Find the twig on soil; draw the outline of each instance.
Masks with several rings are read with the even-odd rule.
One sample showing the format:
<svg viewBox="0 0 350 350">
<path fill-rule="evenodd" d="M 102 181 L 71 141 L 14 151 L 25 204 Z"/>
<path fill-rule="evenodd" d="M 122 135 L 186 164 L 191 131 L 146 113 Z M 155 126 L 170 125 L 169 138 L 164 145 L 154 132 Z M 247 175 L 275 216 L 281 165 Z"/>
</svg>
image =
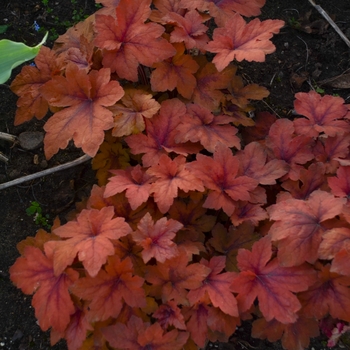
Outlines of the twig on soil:
<svg viewBox="0 0 350 350">
<path fill-rule="evenodd" d="M 29 175 L 20 178 L 7 182 L 0 184 L 0 190 L 16 185 L 41 177 L 51 174 L 55 173 L 55 172 L 67 169 L 80 164 L 91 159 L 91 157 L 85 154 L 81 157 L 75 160 L 68 162 L 64 164 L 60 165 Z"/>
<path fill-rule="evenodd" d="M 309 51 L 307 43 L 301 38 L 298 36 L 296 37 L 299 39 L 305 44 L 306 48 L 306 54 L 305 69 L 308 63 L 309 55 Z M 300 69 L 303 67 L 298 68 Z"/>
<path fill-rule="evenodd" d="M 323 10 L 321 6 L 314 4 L 316 3 L 312 0 L 308 0 L 318 11 L 328 22 L 335 30 L 347 45 L 350 49 L 350 42 L 348 38 L 345 35 L 339 28 L 326 12 Z"/>
<path fill-rule="evenodd" d="M 0 133 L 0 139 L 7 141 L 14 142 L 17 140 L 17 137 L 13 135 L 7 133 L 1 132 Z"/>
<path fill-rule="evenodd" d="M 277 113 L 277 111 L 272 108 L 266 101 L 262 100 L 261 102 L 262 102 L 276 115 L 279 119 L 283 118 Z"/>
<path fill-rule="evenodd" d="M 322 85 L 328 84 L 340 78 L 346 74 L 348 75 L 349 74 L 348 72 L 350 69 L 349 67 L 348 69 L 347 69 L 339 75 L 333 77 L 320 81 L 317 82 L 317 85 L 321 86 Z"/>
<path fill-rule="evenodd" d="M 6 163 L 8 162 L 9 158 L 5 156 L 1 151 L 0 153 L 0 161 L 2 161 Z"/>
<path fill-rule="evenodd" d="M 0 132 L 0 139 L 3 140 L 7 141 L 14 142 L 17 140 L 16 136 L 6 133 Z M 0 153 L 0 161 L 7 163 L 9 159 L 1 152 Z"/>
</svg>

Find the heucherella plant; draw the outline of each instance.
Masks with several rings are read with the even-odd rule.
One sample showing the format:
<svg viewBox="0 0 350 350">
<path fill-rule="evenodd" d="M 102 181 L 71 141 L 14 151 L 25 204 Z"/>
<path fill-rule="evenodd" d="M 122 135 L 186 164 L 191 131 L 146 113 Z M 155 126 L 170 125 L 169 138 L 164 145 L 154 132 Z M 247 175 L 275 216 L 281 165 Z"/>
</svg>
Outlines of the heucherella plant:
<svg viewBox="0 0 350 350">
<path fill-rule="evenodd" d="M 152 349 L 195 350 L 205 347 L 207 341 L 227 341 L 243 319 L 253 319 L 251 335 L 273 341 L 280 339 L 284 348 L 293 350 L 308 347 L 310 338 L 319 335 L 319 321 L 328 316 L 350 323 L 350 200 L 350 122 L 349 106 L 340 97 L 322 96 L 314 91 L 296 94 L 294 108 L 299 117 L 293 120 L 259 112 L 254 119 L 246 115 L 252 108 L 249 101 L 267 98 L 268 90 L 256 84 L 245 85 L 235 61 L 263 62 L 276 48 L 270 40 L 284 25 L 283 21 L 253 19 L 247 23 L 243 17 L 258 16 L 264 0 L 229 1 L 203 0 L 100 0 L 104 7 L 57 39 L 53 48 L 42 47 L 33 66 L 25 66 L 11 84 L 11 90 L 19 96 L 15 126 L 35 118 L 45 120 L 44 152 L 48 160 L 72 142 L 92 159 L 98 181 L 87 200 L 77 206 L 73 219 L 66 223 L 55 220 L 50 233 L 42 230 L 18 245 L 21 256 L 10 269 L 11 280 L 26 294 L 34 294 L 32 303 L 41 330 L 51 329 L 51 344 L 65 337 L 69 350 L 97 349 L 139 350 Z"/>
<path fill-rule="evenodd" d="M 45 43 L 48 36 L 48 32 L 47 32 L 41 42 L 37 45 L 33 47 L 28 46 L 23 43 L 13 41 L 6 39 L 0 40 L 0 84 L 5 83 L 10 77 L 13 69 L 23 63 L 32 59 L 36 57 L 39 52 L 41 47 Z"/>
</svg>

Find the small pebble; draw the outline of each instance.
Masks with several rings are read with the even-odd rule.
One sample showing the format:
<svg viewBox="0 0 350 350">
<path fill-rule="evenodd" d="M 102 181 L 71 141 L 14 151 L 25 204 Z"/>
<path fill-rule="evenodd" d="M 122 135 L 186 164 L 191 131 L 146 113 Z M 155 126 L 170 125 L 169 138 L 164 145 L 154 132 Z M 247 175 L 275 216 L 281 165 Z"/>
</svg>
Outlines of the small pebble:
<svg viewBox="0 0 350 350">
<path fill-rule="evenodd" d="M 46 169 L 48 166 L 48 162 L 46 160 L 42 160 L 40 163 L 40 167 L 43 169 Z"/>
<path fill-rule="evenodd" d="M 33 163 L 36 165 L 40 164 L 39 163 L 39 158 L 38 154 L 35 154 L 33 158 Z"/>
<path fill-rule="evenodd" d="M 21 147 L 26 150 L 33 150 L 39 148 L 42 144 L 44 136 L 43 132 L 35 131 L 28 131 L 20 134 L 18 138 Z"/>
</svg>

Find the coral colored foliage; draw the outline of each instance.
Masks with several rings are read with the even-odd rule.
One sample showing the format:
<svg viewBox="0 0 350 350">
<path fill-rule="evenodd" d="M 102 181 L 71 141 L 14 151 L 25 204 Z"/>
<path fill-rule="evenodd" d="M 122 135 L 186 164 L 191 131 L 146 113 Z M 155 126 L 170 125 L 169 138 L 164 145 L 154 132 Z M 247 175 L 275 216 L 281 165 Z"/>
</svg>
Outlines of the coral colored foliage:
<svg viewBox="0 0 350 350">
<path fill-rule="evenodd" d="M 59 148 L 66 148 L 69 140 L 73 139 L 76 145 L 82 148 L 84 152 L 91 156 L 95 156 L 104 138 L 104 130 L 110 129 L 113 125 L 112 112 L 105 107 L 111 106 L 123 96 L 124 92 L 119 83 L 115 81 L 110 81 L 110 70 L 104 68 L 98 71 L 93 70 L 87 75 L 84 70 L 80 70 L 76 65 L 71 64 L 66 67 L 66 77 L 58 76 L 54 77 L 42 87 L 41 91 L 43 95 L 52 106 L 59 107 L 67 107 L 54 114 L 44 126 L 46 133 L 44 141 L 45 147 L 45 154 L 47 158 L 51 158 L 57 152 Z"/>
<path fill-rule="evenodd" d="M 279 118 L 267 112 L 248 115 L 254 108 L 250 101 L 264 99 L 269 93 L 265 87 L 245 83 L 236 61 L 264 61 L 266 55 L 274 52 L 273 37 L 285 24 L 280 20 L 246 20 L 242 17 L 257 16 L 266 0 L 153 0 L 99 0 L 103 8 L 58 38 L 52 49 L 42 47 L 33 66 L 25 66 L 11 84 L 11 90 L 19 96 L 15 124 L 25 123 L 34 117 L 45 120 L 44 152 L 48 160 L 62 149 L 77 147 L 93 158 L 92 163 L 99 185 L 93 185 L 90 196 L 67 216 L 68 222 L 62 224 L 56 219 L 51 234 L 43 230 L 19 243 L 18 248 L 21 255 L 10 269 L 11 281 L 26 294 L 33 294 L 32 304 L 40 327 L 45 331 L 51 328 L 51 344 L 66 338 L 68 349 L 189 350 L 203 348 L 208 341 L 228 341 L 242 320 L 253 319 L 252 336 L 273 341 L 280 339 L 285 349 L 298 350 L 309 346 L 310 338 L 319 335 L 319 325 L 329 320 L 343 333 L 350 321 L 350 169 L 350 125 L 348 107 L 340 97 L 322 96 L 314 91 L 298 93 L 294 103 L 295 119 Z"/>
</svg>

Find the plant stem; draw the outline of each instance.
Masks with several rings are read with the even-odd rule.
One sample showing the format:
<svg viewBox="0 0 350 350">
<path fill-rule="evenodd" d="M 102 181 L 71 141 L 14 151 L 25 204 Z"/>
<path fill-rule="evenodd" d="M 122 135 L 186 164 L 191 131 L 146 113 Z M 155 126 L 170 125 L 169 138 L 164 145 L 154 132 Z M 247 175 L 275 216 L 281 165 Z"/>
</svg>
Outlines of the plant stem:
<svg viewBox="0 0 350 350">
<path fill-rule="evenodd" d="M 308 0 L 328 22 L 335 30 L 347 45 L 349 48 L 350 46 L 350 41 L 330 17 L 322 8 L 321 6 L 317 5 L 316 4 L 313 0 Z"/>
<path fill-rule="evenodd" d="M 26 176 L 7 182 L 0 184 L 0 190 L 2 190 L 9 187 L 20 184 L 24 182 L 48 175 L 58 171 L 64 170 L 69 168 L 80 164 L 93 158 L 85 154 L 81 157 L 75 160 L 66 163 L 61 165 L 56 166 L 52 168 L 41 171 L 30 175 Z"/>
</svg>

